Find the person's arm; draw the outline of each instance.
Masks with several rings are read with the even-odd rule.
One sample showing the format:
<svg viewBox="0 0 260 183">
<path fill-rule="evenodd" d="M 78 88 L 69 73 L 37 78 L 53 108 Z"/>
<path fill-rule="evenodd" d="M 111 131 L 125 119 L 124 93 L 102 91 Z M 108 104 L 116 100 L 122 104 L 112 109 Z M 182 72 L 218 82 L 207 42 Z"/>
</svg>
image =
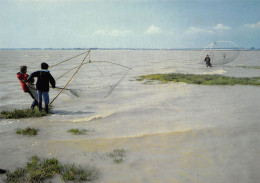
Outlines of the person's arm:
<svg viewBox="0 0 260 183">
<path fill-rule="evenodd" d="M 34 81 L 34 77 L 37 77 L 38 73 L 37 71 L 35 72 L 34 72 L 31 74 L 30 75 L 27 79 L 26 82 L 33 83 Z"/>
<path fill-rule="evenodd" d="M 56 83 L 54 79 L 50 73 L 50 83 L 53 89 L 54 87 L 55 89 L 55 85 Z"/>
</svg>

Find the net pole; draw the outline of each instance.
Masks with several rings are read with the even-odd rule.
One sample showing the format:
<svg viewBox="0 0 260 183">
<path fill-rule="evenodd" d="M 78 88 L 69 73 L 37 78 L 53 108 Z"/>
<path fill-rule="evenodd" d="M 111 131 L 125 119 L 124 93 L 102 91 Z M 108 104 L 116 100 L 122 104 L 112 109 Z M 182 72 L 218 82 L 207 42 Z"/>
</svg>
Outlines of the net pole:
<svg viewBox="0 0 260 183">
<path fill-rule="evenodd" d="M 71 81 L 73 78 L 77 73 L 83 64 L 88 55 L 89 55 L 90 51 L 89 49 L 86 55 L 79 66 L 78 67 L 76 71 L 74 73 L 70 79 L 66 84 L 56 96 L 49 104 L 50 105 L 54 102 L 59 95 L 65 90 L 67 86 Z"/>
<path fill-rule="evenodd" d="M 107 63 L 120 66 L 125 68 L 132 69 L 131 67 L 126 66 L 116 63 L 108 61 L 90 61 L 93 62 L 100 62 Z"/>
<path fill-rule="evenodd" d="M 77 68 L 79 66 L 75 66 L 77 67 L 74 67 L 63 74 L 56 79 L 56 82 L 58 80 L 67 74 L 71 71 Z M 83 64 L 88 64 L 89 62 L 85 63 Z"/>
<path fill-rule="evenodd" d="M 88 52 L 87 50 L 86 52 L 84 52 L 75 56 L 60 62 L 56 64 L 49 67 L 50 68 L 51 68 L 60 64 L 68 61 L 79 56 L 84 54 Z"/>
</svg>

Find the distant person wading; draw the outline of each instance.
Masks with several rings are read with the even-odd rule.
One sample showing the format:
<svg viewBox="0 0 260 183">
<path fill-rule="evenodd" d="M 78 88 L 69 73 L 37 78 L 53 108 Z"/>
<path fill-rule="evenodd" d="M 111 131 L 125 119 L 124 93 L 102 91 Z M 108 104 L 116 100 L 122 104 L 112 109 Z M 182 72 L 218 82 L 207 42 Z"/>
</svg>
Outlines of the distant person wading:
<svg viewBox="0 0 260 183">
<path fill-rule="evenodd" d="M 51 84 L 52 87 L 55 88 L 55 81 L 51 74 L 50 73 L 49 69 L 48 71 L 49 66 L 48 64 L 43 62 L 42 64 L 41 62 L 41 69 L 43 69 L 32 73 L 27 80 L 29 82 L 33 81 L 33 77 L 37 77 L 36 87 L 38 95 L 38 104 L 39 110 L 42 110 L 42 98 L 43 98 L 45 105 L 45 110 L 47 114 L 48 112 L 49 96 L 48 91 L 49 93 L 49 85 Z"/>
<path fill-rule="evenodd" d="M 206 66 L 208 67 L 212 67 L 212 64 L 210 63 L 211 59 L 210 58 L 208 54 L 204 60 L 205 63 L 206 61 Z"/>
</svg>

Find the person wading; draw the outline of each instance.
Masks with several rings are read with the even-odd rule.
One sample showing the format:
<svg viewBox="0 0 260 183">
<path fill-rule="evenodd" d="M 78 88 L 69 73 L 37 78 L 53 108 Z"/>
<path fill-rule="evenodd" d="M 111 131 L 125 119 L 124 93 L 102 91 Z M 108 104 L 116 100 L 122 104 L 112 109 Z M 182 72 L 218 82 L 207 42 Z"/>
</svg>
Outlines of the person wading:
<svg viewBox="0 0 260 183">
<path fill-rule="evenodd" d="M 204 60 L 205 63 L 206 61 L 206 66 L 208 67 L 212 67 L 212 64 L 210 63 L 211 59 L 210 58 L 208 54 Z"/>
<path fill-rule="evenodd" d="M 29 75 L 27 73 L 27 66 L 23 65 L 21 65 L 20 68 L 20 73 L 19 71 L 16 75 L 20 82 L 22 88 L 25 93 L 29 93 L 33 100 L 32 104 L 31 105 L 31 109 L 33 110 L 36 105 L 37 107 L 38 103 L 36 99 L 30 90 L 26 83 L 27 81 L 27 79 Z M 34 80 L 31 81 L 34 82 Z"/>
<path fill-rule="evenodd" d="M 41 62 L 41 70 L 37 71 L 32 73 L 27 80 L 29 82 L 33 81 L 33 77 L 37 77 L 36 87 L 38 96 L 38 105 L 40 112 L 42 109 L 42 98 L 43 98 L 45 105 L 45 109 L 46 113 L 48 113 L 49 95 L 49 88 L 51 84 L 52 88 L 55 88 L 55 81 L 49 70 L 48 71 L 49 66 L 47 63 L 43 62 L 42 64 Z"/>
</svg>

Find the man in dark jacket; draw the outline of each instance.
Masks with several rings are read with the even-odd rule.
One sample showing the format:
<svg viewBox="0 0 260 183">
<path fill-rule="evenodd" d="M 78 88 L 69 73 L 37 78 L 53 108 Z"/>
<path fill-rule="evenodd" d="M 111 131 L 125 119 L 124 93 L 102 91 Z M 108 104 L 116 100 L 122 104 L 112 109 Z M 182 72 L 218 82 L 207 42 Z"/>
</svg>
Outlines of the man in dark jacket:
<svg viewBox="0 0 260 183">
<path fill-rule="evenodd" d="M 205 63 L 206 61 L 206 66 L 208 67 L 212 67 L 212 64 L 210 63 L 211 59 L 210 58 L 208 54 L 204 60 Z"/>
<path fill-rule="evenodd" d="M 48 91 L 49 93 L 49 86 L 51 83 L 52 88 L 55 88 L 55 81 L 50 72 L 48 69 L 49 65 L 48 64 L 43 62 L 42 64 L 41 62 L 41 69 L 43 70 L 37 71 L 32 73 L 27 80 L 29 82 L 31 82 L 35 76 L 36 77 L 37 77 L 36 87 L 38 95 L 38 104 L 39 110 L 42 110 L 42 97 L 43 97 L 45 105 L 45 110 L 47 114 L 48 112 L 49 96 Z"/>
</svg>

